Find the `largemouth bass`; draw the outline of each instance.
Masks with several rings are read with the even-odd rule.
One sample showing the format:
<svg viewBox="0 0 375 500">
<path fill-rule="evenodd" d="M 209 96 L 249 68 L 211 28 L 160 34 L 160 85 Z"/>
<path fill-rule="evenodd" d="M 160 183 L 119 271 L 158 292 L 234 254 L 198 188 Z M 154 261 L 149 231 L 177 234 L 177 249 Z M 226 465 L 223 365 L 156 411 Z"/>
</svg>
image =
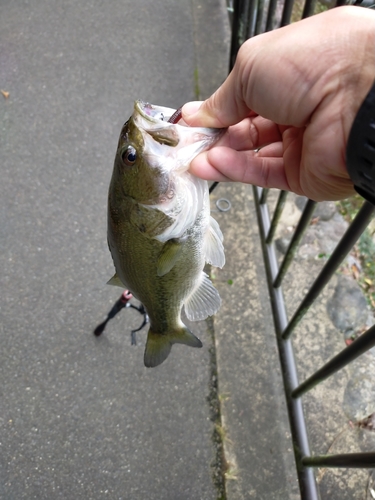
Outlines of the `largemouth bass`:
<svg viewBox="0 0 375 500">
<path fill-rule="evenodd" d="M 108 198 L 108 242 L 116 272 L 108 283 L 126 288 L 145 306 L 150 322 L 144 357 L 145 366 L 154 367 L 162 363 L 170 353 L 173 344 L 178 343 L 194 347 L 202 347 L 202 342 L 182 323 L 181 314 L 183 306 L 188 320 L 197 321 L 214 314 L 220 306 L 220 296 L 203 270 L 206 262 L 221 268 L 225 262 L 222 233 L 217 222 L 210 216 L 208 183 L 188 173 L 189 164 L 198 153 L 207 149 L 218 140 L 222 133 L 219 129 L 195 128 L 168 122 L 175 110 L 136 101 L 133 114 L 122 128 L 118 144 Z"/>
</svg>

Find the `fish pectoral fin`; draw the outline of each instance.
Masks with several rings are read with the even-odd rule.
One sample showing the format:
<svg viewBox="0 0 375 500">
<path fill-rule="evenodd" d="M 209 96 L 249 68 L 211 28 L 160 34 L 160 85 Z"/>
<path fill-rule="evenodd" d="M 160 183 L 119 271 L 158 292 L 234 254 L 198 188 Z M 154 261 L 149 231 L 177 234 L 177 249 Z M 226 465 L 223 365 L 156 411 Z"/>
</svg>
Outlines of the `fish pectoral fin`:
<svg viewBox="0 0 375 500">
<path fill-rule="evenodd" d="M 146 236 L 150 238 L 153 238 L 161 234 L 170 226 L 174 223 L 174 219 L 156 208 L 148 208 L 147 206 L 140 204 L 135 204 L 130 213 L 130 223 Z"/>
<path fill-rule="evenodd" d="M 202 347 L 202 342 L 188 329 L 184 325 L 180 328 L 164 334 L 156 333 L 149 329 L 144 356 L 144 363 L 146 367 L 155 367 L 163 363 L 168 356 L 171 350 L 173 344 L 177 343 L 199 348 Z"/>
<path fill-rule="evenodd" d="M 216 220 L 210 217 L 210 223 L 205 234 L 204 245 L 205 261 L 213 266 L 222 268 L 225 263 L 225 257 L 223 243 L 223 236 L 221 231 L 219 225 Z"/>
<path fill-rule="evenodd" d="M 217 312 L 221 304 L 221 299 L 218 292 L 206 274 L 202 272 L 199 284 L 188 298 L 184 304 L 185 312 L 188 319 L 192 321 L 204 320 L 207 316 L 210 316 Z"/>
<path fill-rule="evenodd" d="M 116 273 L 115 273 L 113 277 L 107 282 L 108 285 L 117 286 L 122 288 L 126 288 L 126 287 L 122 282 L 121 280 Z"/>
<path fill-rule="evenodd" d="M 184 241 L 181 237 L 180 239 L 172 239 L 167 241 L 163 246 L 157 262 L 157 276 L 163 276 L 169 272 L 173 268 L 181 253 L 183 246 Z"/>
</svg>

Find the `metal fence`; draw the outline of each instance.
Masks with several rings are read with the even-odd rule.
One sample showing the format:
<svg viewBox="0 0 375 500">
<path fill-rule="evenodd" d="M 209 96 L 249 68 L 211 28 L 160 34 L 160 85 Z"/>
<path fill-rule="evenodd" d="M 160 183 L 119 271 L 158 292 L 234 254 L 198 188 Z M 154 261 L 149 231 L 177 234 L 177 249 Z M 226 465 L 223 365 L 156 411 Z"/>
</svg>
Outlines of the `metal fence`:
<svg viewBox="0 0 375 500">
<path fill-rule="evenodd" d="M 280 265 L 277 260 L 274 242 L 275 233 L 288 193 L 284 191 L 279 192 L 278 200 L 271 220 L 267 200 L 268 190 L 255 187 L 253 189 L 263 254 L 278 346 L 298 476 L 302 500 L 316 500 L 320 498 L 319 487 L 315 479 L 314 468 L 321 467 L 360 468 L 375 468 L 375 452 L 361 453 L 331 454 L 312 455 L 310 451 L 309 439 L 302 402 L 303 396 L 314 387 L 350 363 L 375 345 L 375 324 L 303 382 L 299 382 L 293 347 L 293 333 L 296 327 L 327 284 L 366 228 L 374 214 L 375 207 L 368 202 L 364 202 L 360 210 L 290 319 L 288 319 L 282 290 L 283 280 L 292 263 L 303 234 L 311 222 L 316 203 L 310 200 L 306 204 L 287 250 Z M 232 26 L 232 36 L 230 58 L 230 68 L 233 66 L 239 46 L 248 38 L 290 23 L 295 16 L 295 0 L 287 0 L 281 3 L 277 0 L 235 0 L 228 5 Z M 306 0 L 298 6 L 299 19 L 314 14 L 318 5 L 315 0 Z M 356 5 L 371 7 L 371 3 L 355 2 Z M 343 0 L 339 0 L 335 6 L 345 4 Z"/>
</svg>

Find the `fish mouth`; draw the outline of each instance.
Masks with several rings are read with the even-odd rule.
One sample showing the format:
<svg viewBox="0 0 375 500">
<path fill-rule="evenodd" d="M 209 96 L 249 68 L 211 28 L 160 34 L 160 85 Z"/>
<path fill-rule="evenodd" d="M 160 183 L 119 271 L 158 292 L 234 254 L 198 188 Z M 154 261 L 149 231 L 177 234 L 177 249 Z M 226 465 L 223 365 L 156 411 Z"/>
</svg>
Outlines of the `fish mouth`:
<svg viewBox="0 0 375 500">
<path fill-rule="evenodd" d="M 203 137 L 210 138 L 208 141 L 205 141 L 205 149 L 219 140 L 224 133 L 226 129 L 199 127 L 192 127 L 188 126 L 181 117 L 180 108 L 178 111 L 172 108 L 155 105 L 139 100 L 135 101 L 133 117 L 136 124 L 145 132 L 155 137 L 153 138 L 162 144 L 163 142 L 158 140 L 158 136 L 163 137 L 163 131 L 168 131 L 166 135 L 177 135 L 181 138 L 189 137 L 191 141 L 198 140 Z M 168 144 L 173 146 L 177 145 L 178 141 L 176 144 Z"/>
<path fill-rule="evenodd" d="M 155 105 L 139 100 L 135 101 L 135 111 L 138 112 L 141 117 L 149 122 L 154 123 L 167 122 L 172 117 L 176 110 L 171 108 Z"/>
<path fill-rule="evenodd" d="M 135 124 L 143 136 L 144 146 L 144 155 L 149 161 L 151 165 L 157 165 L 163 168 L 164 171 L 184 171 L 188 169 L 190 163 L 196 155 L 205 150 L 209 149 L 212 145 L 218 141 L 225 131 L 225 129 L 220 129 L 200 127 L 191 127 L 178 117 L 175 109 L 167 107 L 155 105 L 139 100 L 135 102 L 133 118 Z"/>
</svg>

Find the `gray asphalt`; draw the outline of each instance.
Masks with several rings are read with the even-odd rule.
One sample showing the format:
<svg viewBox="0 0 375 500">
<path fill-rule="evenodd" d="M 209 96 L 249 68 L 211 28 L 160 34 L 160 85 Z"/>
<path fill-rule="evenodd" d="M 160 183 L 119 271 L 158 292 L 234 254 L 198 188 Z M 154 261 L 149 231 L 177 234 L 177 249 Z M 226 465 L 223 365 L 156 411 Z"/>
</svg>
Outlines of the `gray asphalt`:
<svg viewBox="0 0 375 500">
<path fill-rule="evenodd" d="M 138 346 L 130 346 L 130 331 L 141 323 L 137 311 L 126 309 L 110 322 L 103 337 L 97 338 L 91 333 L 122 292 L 105 284 L 114 272 L 106 241 L 106 198 L 119 131 L 131 113 L 134 99 L 139 99 L 174 108 L 189 100 L 207 96 L 225 79 L 228 58 L 229 28 L 224 2 L 208 2 L 163 0 L 158 2 L 49 0 L 11 2 L 1 1 L 0 32 L 0 89 L 10 93 L 7 99 L 0 95 L 1 210 L 0 214 L 1 312 L 0 395 L 0 499 L 24 499 L 216 499 L 219 494 L 213 479 L 218 454 L 213 438 L 215 428 L 208 400 L 212 386 L 212 340 L 205 321 L 192 326 L 205 345 L 201 350 L 176 345 L 166 363 L 152 371 L 142 365 L 146 330 L 138 334 Z M 266 492 L 278 485 L 285 494 L 283 471 L 270 462 L 267 438 L 259 482 L 268 481 Z M 245 473 L 238 488 L 228 488 L 228 498 L 262 498 Z M 248 460 L 245 452 L 238 465 L 242 471 L 252 469 L 261 449 Z M 238 425 L 233 421 L 233 435 L 244 433 L 250 438 L 249 420 Z M 220 351 L 220 361 L 225 364 L 225 352 Z M 282 437 L 280 447 L 290 446 Z"/>
<path fill-rule="evenodd" d="M 211 463 L 214 453 L 207 401 L 209 378 L 209 337 L 205 338 L 205 323 L 197 329 L 206 347 L 198 351 L 176 347 L 168 362 L 155 371 L 143 368 L 145 331 L 138 336 L 139 345 L 131 348 L 129 332 L 141 322 L 136 312 L 125 310 L 109 325 L 103 338 L 96 339 L 91 333 L 122 291 L 104 285 L 114 272 L 106 241 L 106 197 L 119 132 L 137 98 L 174 108 L 195 97 L 195 79 L 198 45 L 194 36 L 201 11 L 194 2 L 98 1 L 85 2 L 48 0 L 35 2 L 2 2 L 0 22 L 0 88 L 10 93 L 8 100 L 0 96 L 1 126 L 1 344 L 1 411 L 0 497 L 8 499 L 95 498 L 215 498 L 216 492 L 211 479 Z"/>
</svg>

